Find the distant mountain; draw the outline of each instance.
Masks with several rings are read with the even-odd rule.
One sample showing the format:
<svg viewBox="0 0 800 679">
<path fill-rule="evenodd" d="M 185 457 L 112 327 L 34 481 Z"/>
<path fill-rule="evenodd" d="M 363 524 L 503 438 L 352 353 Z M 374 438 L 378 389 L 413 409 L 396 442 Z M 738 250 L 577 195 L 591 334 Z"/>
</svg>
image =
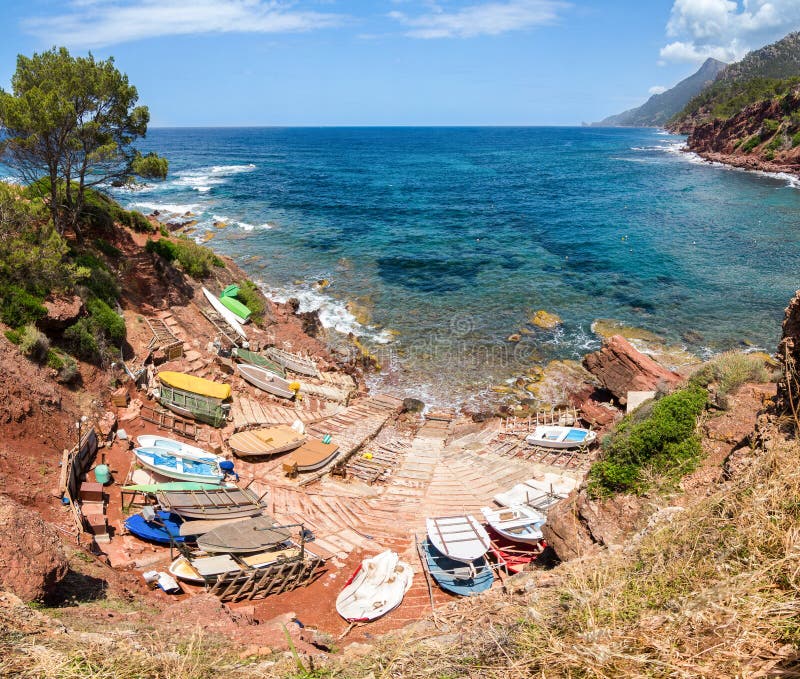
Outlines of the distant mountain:
<svg viewBox="0 0 800 679">
<path fill-rule="evenodd" d="M 711 84 L 726 67 L 725 63 L 709 57 L 696 73 L 680 82 L 672 88 L 660 94 L 653 95 L 646 103 L 641 106 L 607 118 L 592 125 L 596 126 L 629 127 L 659 127 L 665 125 L 671 118 L 684 109 L 689 101 L 695 97 L 706 87 Z"/>
<path fill-rule="evenodd" d="M 800 32 L 794 32 L 777 42 L 747 54 L 741 61 L 728 66 L 720 73 L 715 82 L 691 99 L 686 105 L 670 122 L 670 128 L 687 132 L 698 125 L 716 119 L 726 119 L 736 115 L 744 108 L 754 103 L 782 95 L 794 87 L 800 77 Z"/>
</svg>

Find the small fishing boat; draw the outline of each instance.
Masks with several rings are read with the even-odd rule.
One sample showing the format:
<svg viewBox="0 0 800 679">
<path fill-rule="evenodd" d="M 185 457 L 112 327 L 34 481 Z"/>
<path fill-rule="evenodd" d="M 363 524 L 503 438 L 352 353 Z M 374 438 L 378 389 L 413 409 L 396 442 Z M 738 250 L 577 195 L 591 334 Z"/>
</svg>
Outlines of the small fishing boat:
<svg viewBox="0 0 800 679">
<path fill-rule="evenodd" d="M 489 536 L 483 526 L 472 515 L 459 515 L 455 516 L 431 518 L 426 519 L 426 525 L 428 537 L 433 545 L 442 555 L 459 562 L 470 563 L 481 557 L 488 551 L 490 544 Z"/>
<path fill-rule="evenodd" d="M 319 372 L 315 363 L 311 358 L 279 349 L 276 347 L 268 347 L 266 351 L 267 356 L 293 372 L 314 377 L 319 377 Z"/>
<path fill-rule="evenodd" d="M 277 426 L 242 432 L 235 434 L 228 439 L 228 445 L 240 457 L 275 455 L 296 449 L 306 441 L 306 437 L 288 425 Z"/>
<path fill-rule="evenodd" d="M 578 480 L 566 475 L 547 472 L 540 478 L 534 478 L 515 485 L 510 489 L 494 496 L 493 500 L 499 505 L 510 507 L 519 504 L 527 504 L 541 511 L 545 511 L 551 506 L 569 494 L 578 484 Z"/>
<path fill-rule="evenodd" d="M 427 538 L 422 544 L 422 549 L 428 570 L 432 577 L 443 590 L 461 596 L 473 596 L 490 589 L 494 580 L 494 574 L 485 557 L 481 556 L 473 562 L 469 564 L 451 559 L 443 554 Z"/>
<path fill-rule="evenodd" d="M 162 510 L 154 512 L 154 517 L 150 519 L 145 518 L 141 513 L 132 515 L 125 519 L 124 525 L 128 532 L 141 539 L 159 544 L 168 544 L 172 541 L 179 543 L 185 542 L 186 538 L 180 535 L 180 527 L 182 519 L 178 516 Z"/>
<path fill-rule="evenodd" d="M 532 433 L 526 437 L 526 442 L 533 445 L 550 448 L 563 449 L 575 448 L 589 445 L 595 441 L 597 437 L 596 432 L 582 428 L 558 426 L 537 426 Z"/>
<path fill-rule="evenodd" d="M 261 514 L 267 506 L 263 498 L 259 498 L 251 490 L 234 487 L 219 486 L 200 490 L 157 491 L 156 498 L 161 507 L 181 516 L 185 519 L 213 520 L 222 519 L 248 518 Z"/>
<path fill-rule="evenodd" d="M 308 438 L 304 444 L 283 458 L 283 469 L 289 473 L 315 471 L 324 467 L 336 457 L 339 447 L 331 442 L 314 438 Z"/>
<path fill-rule="evenodd" d="M 286 375 L 284 367 L 277 363 L 270 360 L 261 354 L 237 347 L 234 347 L 231 351 L 231 356 L 241 362 L 257 366 L 270 371 L 283 378 Z"/>
<path fill-rule="evenodd" d="M 174 412 L 184 417 L 195 419 L 209 424 L 215 427 L 222 427 L 227 420 L 230 409 L 230 404 L 222 404 L 219 400 L 174 388 L 163 383 L 158 389 L 154 390 L 155 396 L 160 403 Z"/>
<path fill-rule="evenodd" d="M 145 434 L 137 437 L 138 447 L 147 448 L 152 447 L 163 448 L 169 451 L 179 452 L 185 457 L 190 457 L 194 459 L 215 459 L 216 457 L 213 453 L 180 441 L 156 435 L 149 435 Z"/>
<path fill-rule="evenodd" d="M 232 313 L 236 316 L 236 320 L 242 324 L 246 324 L 250 318 L 251 314 L 251 310 L 244 304 L 236 298 L 240 291 L 238 286 L 234 285 L 228 285 L 222 292 L 219 297 L 220 302 Z"/>
<path fill-rule="evenodd" d="M 169 451 L 162 448 L 151 447 L 149 448 L 135 448 L 133 452 L 136 458 L 142 466 L 155 472 L 171 478 L 187 481 L 219 484 L 223 481 L 224 475 L 220 468 L 219 463 L 223 458 L 197 460 L 187 457 L 176 451 Z"/>
<path fill-rule="evenodd" d="M 225 524 L 198 537 L 197 542 L 199 548 L 208 553 L 250 553 L 273 548 L 287 542 L 290 536 L 289 531 L 280 527 L 274 519 L 266 515 L 262 515 L 244 521 Z"/>
<path fill-rule="evenodd" d="M 244 379 L 256 387 L 276 396 L 289 399 L 294 398 L 299 388 L 299 383 L 289 381 L 264 368 L 248 364 L 237 364 L 236 369 Z"/>
<path fill-rule="evenodd" d="M 214 309 L 242 339 L 247 340 L 247 335 L 239 320 L 236 315 L 232 312 L 214 295 L 203 286 L 202 291 L 209 302 Z"/>
<path fill-rule="evenodd" d="M 183 373 L 171 371 L 162 371 L 158 373 L 158 377 L 161 383 L 183 391 L 196 394 L 221 401 L 228 399 L 231 394 L 231 389 L 230 385 Z"/>
<path fill-rule="evenodd" d="M 168 570 L 172 575 L 181 580 L 194 584 L 203 585 L 207 580 L 212 582 L 220 576 L 232 572 L 239 572 L 243 570 L 242 566 L 238 563 L 228 554 L 207 557 L 189 558 L 182 555 L 173 561 Z"/>
<path fill-rule="evenodd" d="M 399 560 L 398 554 L 389 549 L 375 556 L 364 559 L 338 596 L 336 602 L 337 612 L 348 622 L 364 622 L 374 620 L 384 615 L 398 606 L 411 586 L 413 578 L 413 572 L 410 565 Z"/>
<path fill-rule="evenodd" d="M 509 539 L 497 533 L 490 526 L 487 530 L 490 537 L 490 552 L 498 564 L 504 567 L 509 574 L 515 574 L 528 569 L 533 562 L 537 559 L 547 546 L 544 540 L 530 544 L 523 544 Z"/>
<path fill-rule="evenodd" d="M 546 517 L 536 510 L 525 504 L 520 504 L 509 507 L 497 508 L 484 507 L 481 511 L 487 522 L 495 532 L 511 540 L 528 544 L 537 544 L 543 538 L 541 528 L 546 523 Z"/>
</svg>

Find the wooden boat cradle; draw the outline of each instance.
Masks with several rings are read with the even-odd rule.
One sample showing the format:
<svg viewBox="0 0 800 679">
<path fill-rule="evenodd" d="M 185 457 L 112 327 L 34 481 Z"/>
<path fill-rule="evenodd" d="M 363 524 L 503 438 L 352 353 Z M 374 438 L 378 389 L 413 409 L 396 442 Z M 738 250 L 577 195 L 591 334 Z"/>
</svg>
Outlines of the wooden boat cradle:
<svg viewBox="0 0 800 679">
<path fill-rule="evenodd" d="M 217 338 L 223 338 L 229 347 L 239 347 L 241 341 L 238 335 L 230 329 L 227 323 L 218 312 L 211 307 L 199 307 L 202 314 L 211 324 L 217 332 Z"/>
<path fill-rule="evenodd" d="M 223 406 L 220 400 L 175 388 L 163 383 L 159 387 L 159 401 L 166 407 L 168 403 L 192 412 L 199 421 L 208 423 L 215 427 L 222 427 L 227 419 L 227 412 L 231 406 Z"/>
<path fill-rule="evenodd" d="M 262 498 L 258 497 L 246 488 L 227 488 L 222 485 L 218 488 L 205 490 L 169 491 L 155 493 L 159 504 L 166 510 L 185 516 L 189 516 L 193 518 L 221 518 L 234 515 L 251 515 L 266 508 Z M 176 502 L 184 497 L 191 501 L 184 503 Z"/>
<path fill-rule="evenodd" d="M 587 454 L 589 446 L 567 449 L 561 449 L 532 445 L 524 441 L 525 432 L 522 432 L 523 438 L 518 438 L 518 434 L 506 435 L 502 433 L 488 445 L 482 454 L 489 454 L 535 462 L 565 469 L 576 470 L 587 469 L 593 460 L 593 456 Z"/>
<path fill-rule="evenodd" d="M 145 321 L 152 333 L 153 337 L 148 346 L 149 353 L 157 351 L 161 351 L 168 361 L 174 360 L 183 356 L 183 342 L 174 335 L 164 320 L 159 318 L 149 318 L 145 317 Z"/>
<path fill-rule="evenodd" d="M 200 430 L 198 426 L 195 422 L 183 419 L 171 411 L 154 408 L 148 405 L 142 405 L 140 415 L 143 420 L 156 424 L 159 429 L 163 429 L 178 434 L 182 437 L 197 440 Z"/>
<path fill-rule="evenodd" d="M 289 370 L 296 373 L 309 375 L 313 377 L 319 377 L 319 371 L 314 360 L 309 357 L 294 353 L 275 347 L 270 347 L 265 350 L 268 357 L 284 366 Z M 294 364 L 294 368 L 291 364 Z"/>
<path fill-rule="evenodd" d="M 501 420 L 501 427 L 500 432 L 503 434 L 527 434 L 532 433 L 537 426 L 576 426 L 580 419 L 579 412 L 576 407 L 564 408 L 538 411 L 533 415 L 531 415 L 526 418 L 520 418 L 513 416 Z"/>
</svg>

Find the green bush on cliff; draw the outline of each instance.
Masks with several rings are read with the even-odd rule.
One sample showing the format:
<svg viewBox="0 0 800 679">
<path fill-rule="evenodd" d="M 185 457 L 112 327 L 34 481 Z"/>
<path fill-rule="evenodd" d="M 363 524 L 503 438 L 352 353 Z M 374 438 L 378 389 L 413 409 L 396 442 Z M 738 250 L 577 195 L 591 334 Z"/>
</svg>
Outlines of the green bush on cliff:
<svg viewBox="0 0 800 679">
<path fill-rule="evenodd" d="M 75 257 L 76 264 L 86 272 L 84 283 L 91 293 L 109 305 L 114 305 L 121 295 L 121 289 L 115 275 L 110 272 L 106 264 L 98 257 L 91 253 L 83 253 Z"/>
<path fill-rule="evenodd" d="M 98 362 L 102 357 L 99 344 L 93 332 L 88 318 L 82 318 L 74 324 L 66 329 L 63 334 L 63 340 L 66 345 L 74 355 L 83 360 L 90 362 Z"/>
<path fill-rule="evenodd" d="M 772 119 L 766 119 L 762 122 L 761 131 L 761 135 L 762 139 L 766 139 L 770 137 L 776 133 L 780 127 L 781 124 L 780 121 Z"/>
<path fill-rule="evenodd" d="M 793 148 L 797 147 L 800 143 L 800 131 L 798 131 L 798 132 L 794 134 L 791 141 L 792 147 Z"/>
<path fill-rule="evenodd" d="M 46 315 L 47 311 L 43 305 L 44 298 L 30 294 L 26 289 L 16 285 L 4 285 L 0 290 L 0 318 L 5 324 L 15 329 L 35 322 Z"/>
<path fill-rule="evenodd" d="M 745 153 L 749 153 L 762 142 L 759 134 L 754 134 L 741 144 L 741 150 Z"/>
<path fill-rule="evenodd" d="M 149 238 L 144 249 L 159 255 L 168 261 L 178 261 L 185 272 L 194 278 L 201 279 L 206 278 L 211 272 L 213 267 L 224 267 L 224 262 L 209 249 L 197 244 L 192 240 L 181 236 L 176 242 L 163 238 L 156 241 Z"/>
<path fill-rule="evenodd" d="M 263 324 L 266 307 L 262 296 L 257 286 L 251 280 L 246 280 L 239 285 L 239 291 L 237 298 L 251 310 L 251 319 L 254 324 L 259 325 Z"/>
<path fill-rule="evenodd" d="M 119 346 L 126 337 L 126 326 L 123 318 L 101 299 L 95 298 L 88 301 L 86 305 L 90 315 L 91 323 L 95 330 L 111 341 L 114 345 Z"/>
<path fill-rule="evenodd" d="M 593 464 L 589 473 L 589 491 L 595 497 L 627 492 L 640 493 L 649 489 L 648 476 L 658 475 L 670 480 L 678 479 L 693 468 L 701 453 L 700 443 L 695 431 L 697 418 L 704 410 L 708 397 L 707 391 L 700 386 L 692 385 L 664 397 L 654 403 L 651 409 L 641 409 L 628 416 L 619 424 L 614 433 L 603 442 L 602 458 Z"/>
<path fill-rule="evenodd" d="M 34 324 L 29 324 L 20 332 L 20 343 L 19 345 L 21 352 L 29 358 L 37 362 L 41 362 L 46 359 L 50 350 L 50 341 Z"/>
</svg>

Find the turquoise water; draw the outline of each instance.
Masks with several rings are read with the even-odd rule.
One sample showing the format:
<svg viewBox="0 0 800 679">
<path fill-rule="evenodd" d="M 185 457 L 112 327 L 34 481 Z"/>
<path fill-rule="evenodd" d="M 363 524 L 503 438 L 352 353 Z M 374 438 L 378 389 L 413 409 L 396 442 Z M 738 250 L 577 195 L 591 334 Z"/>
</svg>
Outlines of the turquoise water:
<svg viewBox="0 0 800 679">
<path fill-rule="evenodd" d="M 215 233 L 209 245 L 236 258 L 275 298 L 300 297 L 304 309 L 319 308 L 325 326 L 362 335 L 378 349 L 387 368 L 383 383 L 438 402 L 459 402 L 541 360 L 578 356 L 600 345 L 590 326 L 597 318 L 611 318 L 651 331 L 703 355 L 749 342 L 772 351 L 778 339 L 783 308 L 798 285 L 800 192 L 786 178 L 761 176 L 712 166 L 677 151 L 683 139 L 655 131 L 578 128 L 412 128 L 260 129 L 157 129 L 150 132 L 144 150 L 154 149 L 170 158 L 170 178 L 137 191 L 117 193 L 126 204 L 167 214 L 191 211 L 198 219 L 193 236 Z M 530 330 L 517 344 L 505 342 L 540 307 L 559 314 L 565 323 L 555 331 Z M 332 284 L 321 291 L 313 283 L 324 278 Z"/>
</svg>

